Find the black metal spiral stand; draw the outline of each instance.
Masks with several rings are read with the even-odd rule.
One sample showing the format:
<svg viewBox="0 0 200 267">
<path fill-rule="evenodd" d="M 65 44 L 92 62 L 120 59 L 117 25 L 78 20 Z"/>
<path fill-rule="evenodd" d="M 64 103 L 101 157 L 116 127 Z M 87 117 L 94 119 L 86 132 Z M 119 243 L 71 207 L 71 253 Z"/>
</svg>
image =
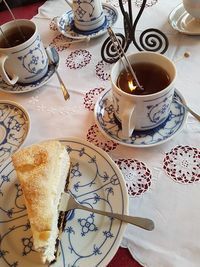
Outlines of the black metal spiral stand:
<svg viewBox="0 0 200 267">
<path fill-rule="evenodd" d="M 137 24 L 145 8 L 147 0 L 143 0 L 142 4 L 134 23 L 133 22 L 132 13 L 132 9 L 131 0 L 128 0 L 128 8 L 129 12 L 125 11 L 122 0 L 119 0 L 119 4 L 122 14 L 124 18 L 124 31 L 125 35 L 118 33 L 115 34 L 117 37 L 125 53 L 132 41 L 134 45 L 139 51 L 144 51 L 158 52 L 163 54 L 167 51 L 169 44 L 168 38 L 166 36 L 163 32 L 159 30 L 154 28 L 150 28 L 145 30 L 140 34 L 139 39 L 139 43 L 137 42 L 136 37 L 136 30 Z M 101 55 L 103 60 L 108 63 L 112 63 L 116 62 L 119 58 L 119 56 L 109 36 L 103 44 L 101 50 Z"/>
</svg>

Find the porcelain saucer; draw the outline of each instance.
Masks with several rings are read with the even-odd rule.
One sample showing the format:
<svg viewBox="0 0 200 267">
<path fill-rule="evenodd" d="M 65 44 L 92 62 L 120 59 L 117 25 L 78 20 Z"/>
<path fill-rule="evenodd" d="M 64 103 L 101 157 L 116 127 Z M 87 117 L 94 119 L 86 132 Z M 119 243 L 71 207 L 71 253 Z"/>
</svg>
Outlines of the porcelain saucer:
<svg viewBox="0 0 200 267">
<path fill-rule="evenodd" d="M 29 132 L 30 128 L 30 119 L 28 114 L 26 110 L 20 105 L 14 102 L 5 100 L 0 100 L 0 165 L 14 153 L 24 142 Z"/>
<path fill-rule="evenodd" d="M 112 27 L 117 20 L 118 16 L 118 11 L 112 6 L 107 4 L 103 4 L 103 10 L 105 14 L 105 18 L 106 18 L 105 22 L 99 30 L 95 31 L 96 30 L 84 32 L 78 31 L 75 29 L 74 24 L 73 14 L 72 10 L 68 11 L 61 16 L 56 19 L 57 28 L 60 33 L 69 38 L 76 39 L 86 39 L 95 38 L 100 36 L 106 33 L 108 27 Z"/>
<path fill-rule="evenodd" d="M 41 87 L 47 83 L 52 77 L 55 72 L 56 68 L 58 67 L 59 61 L 59 55 L 57 51 L 55 50 L 57 54 L 56 57 L 56 66 L 53 65 L 55 64 L 49 63 L 49 64 L 47 72 L 44 77 L 37 81 L 29 84 L 25 84 L 17 83 L 14 85 L 9 85 L 6 83 L 0 78 L 0 91 L 3 91 L 7 93 L 23 93 L 35 90 Z"/>
<path fill-rule="evenodd" d="M 111 90 L 109 90 L 96 102 L 95 109 L 94 114 L 95 112 L 95 117 L 97 124 L 99 128 L 102 132 L 106 136 L 116 142 L 127 146 L 134 147 L 149 147 L 159 145 L 171 139 L 182 130 L 186 121 L 187 117 L 187 113 L 183 107 L 175 102 L 172 103 L 171 107 L 171 111 L 169 116 L 166 121 L 159 126 L 155 128 L 150 130 L 140 131 L 133 131 L 132 136 L 127 139 L 122 138 L 121 133 L 121 123 L 115 118 L 113 109 L 112 98 Z M 179 92 L 176 89 L 175 94 L 181 102 L 185 103 L 185 101 Z"/>
<path fill-rule="evenodd" d="M 197 20 L 192 17 L 185 9 L 182 3 L 181 3 L 170 13 L 168 19 L 171 26 L 176 30 L 182 33 L 189 35 L 200 35 L 200 21 Z"/>
</svg>

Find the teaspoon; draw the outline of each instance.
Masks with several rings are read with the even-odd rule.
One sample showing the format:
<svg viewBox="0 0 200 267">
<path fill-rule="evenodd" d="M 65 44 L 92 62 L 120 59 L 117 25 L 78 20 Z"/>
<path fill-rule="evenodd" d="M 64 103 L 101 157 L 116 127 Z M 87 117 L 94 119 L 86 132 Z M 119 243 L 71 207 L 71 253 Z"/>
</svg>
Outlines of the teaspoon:
<svg viewBox="0 0 200 267">
<path fill-rule="evenodd" d="M 57 76 L 60 83 L 61 88 L 63 93 L 64 99 L 67 100 L 71 97 L 70 96 L 67 89 L 62 80 L 62 79 L 59 74 L 57 70 L 57 66 L 59 59 L 54 47 L 47 46 L 46 51 L 49 61 L 53 66 L 54 64 L 55 70 L 55 72 Z"/>
</svg>

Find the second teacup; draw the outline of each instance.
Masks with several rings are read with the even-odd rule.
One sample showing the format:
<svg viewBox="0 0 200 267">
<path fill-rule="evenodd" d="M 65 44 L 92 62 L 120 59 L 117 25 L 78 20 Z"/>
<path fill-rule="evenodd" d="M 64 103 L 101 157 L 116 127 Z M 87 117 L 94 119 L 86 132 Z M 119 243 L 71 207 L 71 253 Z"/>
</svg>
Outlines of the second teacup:
<svg viewBox="0 0 200 267">
<path fill-rule="evenodd" d="M 196 19 L 200 19 L 200 0 L 183 0 L 183 5 L 185 9 L 192 17 Z"/>
<path fill-rule="evenodd" d="M 76 29 L 85 32 L 90 31 L 94 31 L 94 30 L 98 31 L 104 26 L 106 22 L 106 18 L 104 13 L 102 4 L 100 0 L 73 0 L 73 3 L 69 0 L 65 0 L 69 5 L 72 9 L 74 16 L 74 25 Z"/>
<path fill-rule="evenodd" d="M 157 127 L 166 120 L 169 115 L 174 92 L 174 84 L 176 76 L 176 68 L 173 62 L 165 56 L 154 52 L 145 52 L 145 51 L 129 55 L 128 58 L 131 64 L 137 66 L 135 73 L 141 77 L 137 77 L 142 86 L 144 84 L 144 91 L 138 92 L 128 92 L 126 89 L 126 81 L 119 82 L 124 70 L 123 64 L 119 61 L 114 65 L 111 71 L 111 77 L 113 100 L 114 113 L 117 119 L 121 122 L 123 138 L 129 138 L 134 130 L 148 130 Z"/>
<path fill-rule="evenodd" d="M 25 19 L 17 19 L 8 22 L 1 26 L 0 39 L 0 75 L 5 82 L 10 85 L 14 85 L 16 83 L 22 83 L 26 84 L 31 83 L 37 81 L 43 77 L 47 73 L 48 67 L 48 59 L 42 42 L 35 23 L 29 20 Z"/>
</svg>

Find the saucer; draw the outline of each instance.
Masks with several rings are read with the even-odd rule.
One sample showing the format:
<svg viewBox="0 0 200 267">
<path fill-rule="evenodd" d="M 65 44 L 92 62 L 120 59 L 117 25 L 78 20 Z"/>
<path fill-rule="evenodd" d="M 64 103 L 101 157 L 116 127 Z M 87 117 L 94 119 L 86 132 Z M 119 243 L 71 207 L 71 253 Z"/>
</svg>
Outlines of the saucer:
<svg viewBox="0 0 200 267">
<path fill-rule="evenodd" d="M 0 91 L 3 91 L 7 93 L 23 93 L 35 90 L 41 87 L 47 83 L 52 77 L 55 72 L 56 68 L 58 67 L 59 61 L 58 59 L 56 62 L 56 66 L 53 65 L 55 64 L 49 63 L 47 72 L 44 77 L 43 77 L 37 81 L 29 84 L 25 84 L 17 83 L 14 85 L 9 85 L 6 83 L 0 78 Z M 56 58 L 59 58 L 59 55 L 57 51 L 55 50 L 57 54 Z"/>
<path fill-rule="evenodd" d="M 175 102 L 172 103 L 171 107 L 171 111 L 169 116 L 166 121 L 154 129 L 142 131 L 133 131 L 132 136 L 127 139 L 122 138 L 121 127 L 121 123 L 115 118 L 113 109 L 112 98 L 111 90 L 109 90 L 98 100 L 95 106 L 95 118 L 98 126 L 102 133 L 106 135 L 110 139 L 116 142 L 127 146 L 134 147 L 149 147 L 159 145 L 169 140 L 177 134 L 182 130 L 187 118 L 187 113 L 183 107 Z M 181 102 L 185 103 L 184 99 L 176 89 L 175 94 Z"/>
<path fill-rule="evenodd" d="M 0 165 L 14 153 L 24 142 L 27 136 L 30 129 L 30 120 L 29 116 L 27 112 L 22 106 L 15 102 L 4 100 L 0 100 Z"/>
<path fill-rule="evenodd" d="M 189 35 L 200 35 L 200 22 L 193 18 L 185 9 L 182 3 L 181 3 L 170 13 L 168 19 L 171 26 L 176 30 L 182 33 Z"/>
<path fill-rule="evenodd" d="M 107 4 L 103 4 L 103 9 L 106 19 L 105 17 L 105 22 L 102 26 L 98 31 L 92 30 L 93 31 L 81 32 L 80 30 L 76 30 L 74 26 L 73 11 L 71 10 L 65 13 L 60 17 L 57 18 L 57 27 L 59 32 L 65 36 L 69 38 L 76 39 L 82 39 L 95 38 L 100 36 L 107 32 L 107 27 L 112 27 L 117 20 L 118 16 L 118 11 L 112 6 Z"/>
</svg>

